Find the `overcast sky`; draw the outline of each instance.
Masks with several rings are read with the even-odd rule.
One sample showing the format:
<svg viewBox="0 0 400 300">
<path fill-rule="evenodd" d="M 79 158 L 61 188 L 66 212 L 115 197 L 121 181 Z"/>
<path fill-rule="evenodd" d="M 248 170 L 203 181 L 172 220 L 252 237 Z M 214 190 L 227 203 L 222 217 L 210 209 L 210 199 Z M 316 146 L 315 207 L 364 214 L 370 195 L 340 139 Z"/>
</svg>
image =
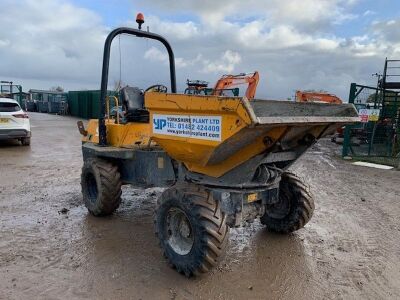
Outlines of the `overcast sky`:
<svg viewBox="0 0 400 300">
<path fill-rule="evenodd" d="M 350 82 L 376 85 L 376 80 L 371 74 L 382 71 L 385 57 L 400 59 L 400 1 L 396 0 L 231 0 L 227 1 L 199 0 L 100 0 L 96 1 L 82 0 L 0 0 L 1 13 L 0 22 L 0 80 L 12 80 L 27 90 L 34 88 L 46 89 L 59 84 L 67 90 L 88 89 L 99 89 L 103 46 L 106 35 L 113 27 L 124 26 L 136 27 L 135 14 L 140 11 L 144 13 L 146 21 L 144 27 L 149 26 L 151 31 L 164 35 L 170 42 L 175 52 L 177 69 L 178 89 L 184 90 L 186 78 L 207 80 L 214 83 L 222 74 L 248 72 L 256 70 L 260 71 L 260 81 L 257 98 L 285 99 L 293 95 L 296 89 L 322 89 L 336 94 L 347 101 Z M 115 81 L 121 76 L 122 81 L 132 86 L 146 87 L 156 83 L 169 84 L 166 52 L 157 42 L 123 36 L 120 40 L 116 39 L 113 46 L 109 86 L 113 87 Z M 121 52 L 121 73 L 119 63 L 120 57 Z"/>
</svg>

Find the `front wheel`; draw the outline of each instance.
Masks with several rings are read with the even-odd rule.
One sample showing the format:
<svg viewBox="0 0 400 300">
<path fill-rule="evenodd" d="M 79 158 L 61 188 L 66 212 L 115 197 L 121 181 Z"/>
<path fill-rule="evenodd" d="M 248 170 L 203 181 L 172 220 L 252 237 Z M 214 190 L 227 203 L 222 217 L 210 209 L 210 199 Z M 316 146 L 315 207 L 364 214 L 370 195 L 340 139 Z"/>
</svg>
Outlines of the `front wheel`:
<svg viewBox="0 0 400 300">
<path fill-rule="evenodd" d="M 207 272 L 217 264 L 225 252 L 228 240 L 229 232 L 229 228 L 226 224 L 226 216 L 221 212 L 219 202 L 214 199 L 211 193 L 199 186 L 187 184 L 182 184 L 168 189 L 162 194 L 158 200 L 155 216 L 155 231 L 158 238 L 165 257 L 167 258 L 171 266 L 175 268 L 180 273 L 184 274 L 188 277 L 201 273 Z"/>
<path fill-rule="evenodd" d="M 94 159 L 89 159 L 85 161 L 82 169 L 81 180 L 81 184 L 84 203 L 90 213 L 96 216 L 104 216 L 112 213 L 119 207 L 121 200 L 121 183 L 120 174 L 117 166 L 105 160 L 96 158 Z"/>
<path fill-rule="evenodd" d="M 282 176 L 279 189 L 279 200 L 277 203 L 270 205 L 266 205 L 266 212 L 260 219 L 262 224 L 266 225 L 267 229 L 279 233 L 289 233 L 297 230 L 305 226 L 312 217 L 314 209 L 314 201 L 311 194 L 308 189 L 295 174 L 286 171 Z"/>
</svg>

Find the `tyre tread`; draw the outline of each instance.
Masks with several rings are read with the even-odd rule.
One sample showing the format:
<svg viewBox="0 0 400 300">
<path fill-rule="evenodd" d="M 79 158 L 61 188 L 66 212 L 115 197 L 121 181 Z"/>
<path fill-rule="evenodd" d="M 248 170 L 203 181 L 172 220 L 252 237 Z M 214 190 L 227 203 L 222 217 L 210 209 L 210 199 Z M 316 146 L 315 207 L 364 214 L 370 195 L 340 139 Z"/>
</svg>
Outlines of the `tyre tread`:
<svg viewBox="0 0 400 300">
<path fill-rule="evenodd" d="M 98 158 L 92 158 L 85 161 L 82 171 L 81 180 L 82 192 L 87 209 L 88 208 L 89 212 L 96 216 L 104 216 L 112 214 L 119 206 L 121 202 L 121 196 L 122 192 L 121 187 L 122 186 L 120 173 L 117 166 L 105 160 Z M 93 174 L 97 174 L 100 181 L 100 188 L 98 191 L 98 195 L 94 208 L 86 203 L 91 200 L 86 198 L 85 186 L 86 182 L 85 177 L 88 171 Z"/>
<path fill-rule="evenodd" d="M 169 262 L 178 272 L 182 273 L 188 277 L 207 272 L 217 265 L 225 252 L 229 238 L 229 227 L 225 224 L 226 218 L 221 211 L 217 201 L 213 198 L 211 193 L 204 188 L 198 185 L 186 183 L 180 183 L 164 191 L 158 200 L 154 219 L 155 227 L 155 233 L 159 240 L 161 247 Z M 174 257 L 170 257 L 164 248 L 162 239 L 164 235 L 160 234 L 160 224 L 158 224 L 157 217 L 157 213 L 165 202 L 171 199 L 178 199 L 183 202 L 194 212 L 194 216 L 200 227 L 202 233 L 200 237 L 202 244 L 201 250 L 196 254 L 195 259 L 190 265 L 182 266 L 178 260 L 174 260 Z"/>
<path fill-rule="evenodd" d="M 303 183 L 294 173 L 289 172 L 285 172 L 282 176 L 280 188 L 280 194 L 283 193 L 291 198 L 291 205 L 294 206 L 289 213 L 289 214 L 282 219 L 276 219 L 269 217 L 267 213 L 260 219 L 263 224 L 267 226 L 268 230 L 280 233 L 289 233 L 301 229 L 309 222 L 312 217 L 315 206 L 312 195 L 308 186 Z"/>
</svg>

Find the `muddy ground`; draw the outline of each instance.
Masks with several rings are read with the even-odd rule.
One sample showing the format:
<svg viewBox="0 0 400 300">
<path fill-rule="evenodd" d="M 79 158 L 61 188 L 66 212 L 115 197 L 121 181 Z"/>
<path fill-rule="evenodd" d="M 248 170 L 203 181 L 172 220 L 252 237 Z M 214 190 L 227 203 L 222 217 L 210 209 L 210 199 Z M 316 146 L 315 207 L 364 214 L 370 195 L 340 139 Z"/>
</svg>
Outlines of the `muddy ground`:
<svg viewBox="0 0 400 300">
<path fill-rule="evenodd" d="M 316 210 L 313 219 L 305 228 L 291 235 L 283 236 L 267 232 L 257 221 L 245 228 L 231 230 L 230 249 L 223 263 L 213 272 L 194 279 L 188 279 L 170 269 L 162 256 L 153 232 L 152 214 L 160 189 L 139 190 L 124 186 L 122 205 L 112 217 L 96 218 L 88 214 L 82 203 L 80 188 L 80 170 L 82 163 L 80 148 L 80 137 L 73 118 L 31 113 L 33 136 L 31 148 L 8 142 L 0 142 L 0 299 L 7 299 L 204 299 L 400 299 L 400 173 L 356 166 L 337 157 L 338 147 L 325 139 L 313 148 L 292 168 L 309 183 L 315 196 Z"/>
</svg>

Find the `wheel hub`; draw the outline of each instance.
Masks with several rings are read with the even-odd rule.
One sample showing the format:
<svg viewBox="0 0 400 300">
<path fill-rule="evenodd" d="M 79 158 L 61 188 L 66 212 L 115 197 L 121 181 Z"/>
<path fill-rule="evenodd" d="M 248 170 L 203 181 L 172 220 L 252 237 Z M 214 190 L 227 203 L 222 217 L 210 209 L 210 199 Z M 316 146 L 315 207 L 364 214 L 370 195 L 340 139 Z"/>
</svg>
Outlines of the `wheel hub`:
<svg viewBox="0 0 400 300">
<path fill-rule="evenodd" d="M 169 245 L 177 254 L 182 255 L 187 255 L 191 250 L 194 243 L 194 238 L 191 225 L 189 220 L 187 216 L 181 209 L 177 208 L 171 208 L 168 212 L 166 220 L 167 222 L 167 241 Z"/>
<path fill-rule="evenodd" d="M 86 178 L 86 182 L 88 194 L 88 196 L 91 202 L 93 203 L 96 201 L 98 193 L 97 187 L 97 183 L 94 174 L 90 173 L 88 173 Z"/>
<path fill-rule="evenodd" d="M 188 220 L 181 220 L 180 225 L 179 231 L 180 231 L 181 236 L 186 237 L 184 238 L 189 238 L 190 236 L 190 226 L 187 221 Z"/>
<path fill-rule="evenodd" d="M 286 217 L 289 214 L 291 206 L 290 201 L 290 196 L 283 192 L 280 192 L 279 197 L 279 201 L 271 205 L 267 205 L 266 208 L 266 213 L 271 217 L 277 219 L 282 219 Z"/>
</svg>

